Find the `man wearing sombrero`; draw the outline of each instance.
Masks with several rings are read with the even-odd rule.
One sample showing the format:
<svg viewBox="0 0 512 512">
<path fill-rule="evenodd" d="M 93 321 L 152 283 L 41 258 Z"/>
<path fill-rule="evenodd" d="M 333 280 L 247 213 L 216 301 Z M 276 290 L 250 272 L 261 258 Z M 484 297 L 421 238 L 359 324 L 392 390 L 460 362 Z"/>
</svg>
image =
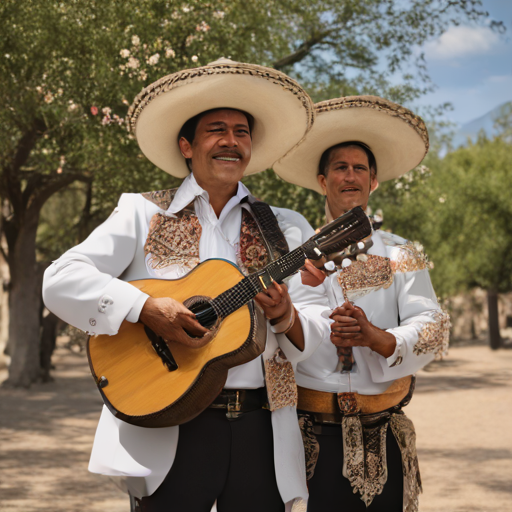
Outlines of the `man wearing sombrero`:
<svg viewBox="0 0 512 512">
<path fill-rule="evenodd" d="M 116 334 L 124 321 L 144 324 L 161 337 L 186 344 L 195 342 L 185 331 L 200 338 L 206 331 L 185 306 L 171 298 L 153 299 L 128 282 L 148 278 L 177 279 L 208 258 L 221 258 L 238 264 L 247 273 L 257 270 L 277 256 L 304 243 L 314 232 L 304 218 L 295 212 L 270 207 L 254 199 L 240 181 L 242 176 L 263 171 L 300 141 L 312 125 L 314 114 L 310 98 L 294 80 L 272 69 L 222 59 L 203 67 L 182 71 L 161 79 L 138 94 L 129 112 L 129 123 L 144 154 L 156 165 L 174 176 L 185 178 L 179 189 L 141 194 L 123 194 L 114 213 L 81 244 L 67 252 L 46 270 L 43 295 L 47 307 L 71 324 L 93 334 Z M 123 422 L 104 407 L 97 431 L 89 468 L 92 472 L 121 477 L 124 488 L 139 498 L 136 505 L 146 512 L 209 512 L 216 500 L 218 512 L 275 512 L 290 509 L 294 498 L 307 497 L 302 440 L 296 419 L 296 391 L 291 366 L 314 350 L 308 340 L 320 340 L 324 322 L 319 320 L 320 305 L 308 316 L 295 312 L 291 299 L 314 303 L 322 301 L 320 291 L 306 291 L 299 281 L 294 285 L 270 288 L 256 297 L 271 322 L 266 333 L 266 347 L 263 355 L 229 370 L 224 389 L 210 407 L 180 427 L 144 428 Z M 266 393 L 264 384 L 276 379 L 280 382 Z"/>
<path fill-rule="evenodd" d="M 393 234 L 377 230 L 375 225 L 371 238 L 354 250 L 338 254 L 334 262 L 327 262 L 323 272 L 308 262 L 302 281 L 323 290 L 326 301 L 332 310 L 321 345 L 308 359 L 297 364 L 296 378 L 299 391 L 298 410 L 306 451 L 310 512 L 357 510 L 396 512 L 417 510 L 421 483 L 416 453 L 414 426 L 401 410 L 412 398 L 415 372 L 448 349 L 449 320 L 438 304 L 428 273 L 429 264 L 420 246 Z M 275 171 L 287 181 L 309 188 L 325 195 L 327 221 L 358 205 L 366 209 L 370 193 L 377 188 L 378 183 L 401 176 L 421 162 L 428 149 L 428 134 L 423 121 L 408 110 L 387 100 L 372 96 L 356 96 L 325 101 L 315 105 L 316 117 L 314 126 L 302 143 L 274 165 Z"/>
</svg>

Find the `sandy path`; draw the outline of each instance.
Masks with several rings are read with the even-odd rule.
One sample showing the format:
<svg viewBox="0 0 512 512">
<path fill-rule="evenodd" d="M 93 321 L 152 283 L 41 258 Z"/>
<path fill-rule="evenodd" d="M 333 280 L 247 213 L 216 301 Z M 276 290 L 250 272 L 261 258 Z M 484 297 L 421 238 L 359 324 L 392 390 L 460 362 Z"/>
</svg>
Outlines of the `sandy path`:
<svg viewBox="0 0 512 512">
<path fill-rule="evenodd" d="M 489 511 L 512 512 L 512 350 L 491 351 L 483 345 L 452 347 L 449 358 L 419 373 L 416 395 L 406 411 L 416 424 L 419 452 L 424 488 L 420 503 L 421 512 L 484 512 Z M 50 511 L 55 512 L 129 512 L 127 498 L 108 479 L 87 473 L 87 463 L 101 402 L 89 373 L 85 357 L 59 346 L 55 356 L 55 383 L 34 386 L 30 391 L 0 389 L 0 512 Z M 5 365 L 0 371 L 0 381 L 6 377 Z"/>
</svg>

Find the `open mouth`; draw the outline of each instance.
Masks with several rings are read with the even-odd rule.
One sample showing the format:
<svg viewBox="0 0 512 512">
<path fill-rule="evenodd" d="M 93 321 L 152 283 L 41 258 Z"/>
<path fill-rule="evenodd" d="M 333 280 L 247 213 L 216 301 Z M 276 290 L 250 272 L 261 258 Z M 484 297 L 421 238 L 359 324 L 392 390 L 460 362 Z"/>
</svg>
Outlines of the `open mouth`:
<svg viewBox="0 0 512 512">
<path fill-rule="evenodd" d="M 217 156 L 212 158 L 223 161 L 232 162 L 237 162 L 241 159 L 238 157 L 229 157 Z"/>
<path fill-rule="evenodd" d="M 359 189 L 355 188 L 346 188 L 342 190 L 342 193 L 348 192 L 349 193 L 359 192 Z"/>
<path fill-rule="evenodd" d="M 240 161 L 242 157 L 238 152 L 232 151 L 223 151 L 213 156 L 213 159 L 225 162 L 236 162 Z"/>
</svg>

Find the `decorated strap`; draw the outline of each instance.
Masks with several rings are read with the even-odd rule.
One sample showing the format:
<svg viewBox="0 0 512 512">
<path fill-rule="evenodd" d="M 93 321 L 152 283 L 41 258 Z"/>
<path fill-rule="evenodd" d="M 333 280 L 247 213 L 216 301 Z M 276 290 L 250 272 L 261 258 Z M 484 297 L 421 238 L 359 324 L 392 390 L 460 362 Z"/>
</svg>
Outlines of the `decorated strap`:
<svg viewBox="0 0 512 512">
<path fill-rule="evenodd" d="M 268 204 L 258 200 L 250 195 L 247 198 L 252 214 L 269 249 L 270 261 L 273 261 L 289 252 L 289 247 L 285 237 L 280 228 L 277 220 L 271 208 Z"/>
<path fill-rule="evenodd" d="M 273 411 L 289 406 L 296 407 L 298 398 L 298 393 L 293 368 L 291 363 L 286 357 L 282 350 L 278 347 L 273 356 L 265 361 L 265 377 L 270 410 Z"/>
</svg>

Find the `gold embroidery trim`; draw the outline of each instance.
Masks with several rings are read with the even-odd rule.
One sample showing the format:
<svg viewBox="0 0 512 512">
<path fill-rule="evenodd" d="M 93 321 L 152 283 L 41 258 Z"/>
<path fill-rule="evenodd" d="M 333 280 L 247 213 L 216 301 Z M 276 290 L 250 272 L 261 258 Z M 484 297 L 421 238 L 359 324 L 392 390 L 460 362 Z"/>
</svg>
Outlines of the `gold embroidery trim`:
<svg viewBox="0 0 512 512">
<path fill-rule="evenodd" d="M 418 497 L 422 490 L 422 486 L 416 447 L 416 436 L 414 426 L 411 420 L 405 414 L 392 414 L 390 421 L 390 426 L 400 449 L 402 460 L 402 465 L 404 476 L 403 503 L 403 508 L 404 512 L 418 512 Z"/>
<path fill-rule="evenodd" d="M 343 474 L 350 482 L 354 492 L 358 492 L 362 500 L 368 508 L 375 496 L 382 493 L 388 476 L 387 469 L 386 438 L 388 423 L 375 426 L 363 426 L 359 417 L 355 416 L 345 416 L 342 420 L 344 457 Z"/>
<path fill-rule="evenodd" d="M 298 399 L 297 387 L 291 362 L 288 360 L 280 348 L 278 348 L 272 357 L 265 361 L 265 377 L 270 410 L 273 411 L 289 406 L 296 407 Z"/>
<path fill-rule="evenodd" d="M 391 262 L 393 272 L 400 273 L 410 272 L 429 269 L 433 266 L 424 253 L 421 244 L 414 242 L 408 242 L 397 247 L 400 249 L 397 259 Z"/>
<path fill-rule="evenodd" d="M 299 429 L 300 428 L 305 451 L 306 473 L 306 480 L 310 480 L 314 475 L 314 473 L 318 459 L 319 453 L 319 444 L 313 429 L 313 422 L 309 414 L 298 414 Z"/>
<path fill-rule="evenodd" d="M 449 315 L 445 312 L 441 310 L 436 310 L 424 314 L 432 318 L 432 322 L 425 322 L 418 336 L 418 340 L 414 346 L 413 351 L 416 355 L 430 353 L 434 353 L 437 359 L 447 355 L 448 351 L 450 330 L 451 325 Z"/>
<path fill-rule="evenodd" d="M 365 259 L 352 261 L 351 265 L 345 267 L 338 272 L 338 283 L 350 300 L 354 300 L 381 288 L 388 289 L 393 282 L 393 273 L 389 258 L 373 255 L 361 255 Z"/>
<path fill-rule="evenodd" d="M 199 242 L 202 230 L 199 220 L 196 215 L 184 214 L 180 217 L 170 217 L 161 213 L 157 213 L 152 217 L 149 228 L 149 232 L 144 247 L 145 255 L 148 256 L 147 263 L 150 268 L 155 269 L 161 269 L 173 265 L 180 265 L 190 270 L 200 263 L 199 254 Z"/>
</svg>

